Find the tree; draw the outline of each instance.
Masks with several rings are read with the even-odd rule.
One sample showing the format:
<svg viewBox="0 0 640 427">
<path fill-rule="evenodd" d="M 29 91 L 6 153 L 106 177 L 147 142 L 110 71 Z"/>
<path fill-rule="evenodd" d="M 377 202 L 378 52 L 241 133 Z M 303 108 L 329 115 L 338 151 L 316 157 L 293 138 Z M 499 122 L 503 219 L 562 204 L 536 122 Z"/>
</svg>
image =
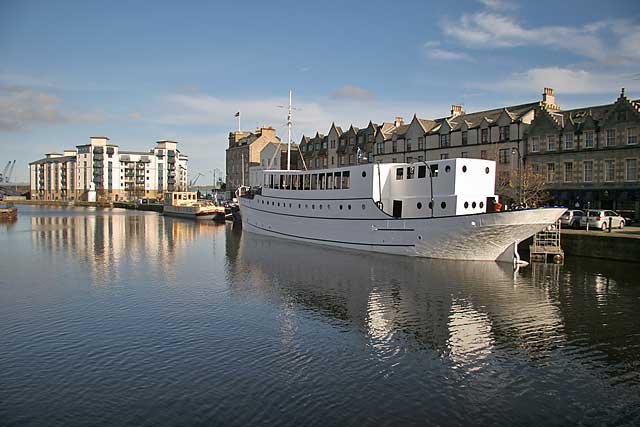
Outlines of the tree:
<svg viewBox="0 0 640 427">
<path fill-rule="evenodd" d="M 511 171 L 501 172 L 498 178 L 498 193 L 505 202 L 525 207 L 537 207 L 543 205 L 551 199 L 551 195 L 546 188 L 546 178 L 543 172 L 536 170 L 530 166 L 524 166 L 519 173 L 516 171 Z"/>
</svg>

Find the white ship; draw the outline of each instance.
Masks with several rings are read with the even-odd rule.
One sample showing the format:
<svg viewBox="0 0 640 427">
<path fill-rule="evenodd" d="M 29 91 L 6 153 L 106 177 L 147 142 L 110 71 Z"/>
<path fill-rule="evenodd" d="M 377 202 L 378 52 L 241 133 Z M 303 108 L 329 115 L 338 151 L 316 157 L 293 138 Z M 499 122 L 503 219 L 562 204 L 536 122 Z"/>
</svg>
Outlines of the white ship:
<svg viewBox="0 0 640 427">
<path fill-rule="evenodd" d="M 506 211 L 494 211 L 498 197 L 495 193 L 495 162 L 481 159 L 459 158 L 410 164 L 406 163 L 368 164 L 335 169 L 301 171 L 291 170 L 264 170 L 264 185 L 259 189 L 241 191 L 239 202 L 243 229 L 249 232 L 326 245 L 384 253 L 455 260 L 518 261 L 517 243 L 556 222 L 566 209 L 547 208 Z"/>
<path fill-rule="evenodd" d="M 196 192 L 167 192 L 164 197 L 163 214 L 169 216 L 192 219 L 204 219 L 211 220 L 221 216 L 224 221 L 224 216 L 225 212 L 223 207 L 216 206 L 215 204 L 205 201 L 199 201 Z"/>
</svg>

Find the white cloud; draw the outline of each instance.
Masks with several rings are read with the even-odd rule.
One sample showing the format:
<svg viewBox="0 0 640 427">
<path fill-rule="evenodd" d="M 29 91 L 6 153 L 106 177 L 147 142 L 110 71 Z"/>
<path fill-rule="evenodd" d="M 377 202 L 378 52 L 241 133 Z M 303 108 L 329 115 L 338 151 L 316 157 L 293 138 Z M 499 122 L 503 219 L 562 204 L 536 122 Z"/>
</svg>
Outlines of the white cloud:
<svg viewBox="0 0 640 427">
<path fill-rule="evenodd" d="M 17 86 L 0 86 L 0 131 L 17 131 L 29 129 L 38 126 L 74 122 L 91 122 L 100 121 L 105 118 L 102 113 L 62 111 L 60 99 L 56 96 L 40 90 Z"/>
<path fill-rule="evenodd" d="M 512 9 L 516 7 L 514 3 L 512 1 L 506 0 L 477 0 L 486 7 L 490 9 L 503 10 L 508 9 Z"/>
<path fill-rule="evenodd" d="M 345 85 L 333 91 L 330 95 L 331 98 L 336 99 L 342 99 L 353 100 L 366 101 L 370 100 L 374 98 L 373 92 L 363 88 L 351 85 Z"/>
<path fill-rule="evenodd" d="M 556 67 L 532 68 L 524 73 L 517 73 L 502 82 L 486 82 L 474 86 L 487 90 L 502 91 L 508 91 L 516 93 L 526 93 L 534 91 L 540 91 L 545 87 L 553 87 L 558 94 L 599 94 L 604 93 L 615 94 L 623 87 L 633 91 L 640 91 L 640 82 L 634 75 L 624 74 L 612 74 L 609 70 L 600 72 Z"/>
<path fill-rule="evenodd" d="M 637 45 L 640 40 L 640 29 L 630 21 L 621 20 L 613 21 L 600 21 L 581 26 L 541 26 L 528 28 L 520 24 L 512 17 L 490 12 L 480 12 L 472 14 L 464 14 L 458 22 L 443 21 L 442 26 L 443 32 L 448 36 L 466 46 L 476 48 L 500 48 L 522 46 L 541 46 L 568 51 L 603 62 L 619 61 L 632 62 L 640 59 L 640 50 Z"/>
<path fill-rule="evenodd" d="M 434 48 L 430 49 L 427 49 L 426 53 L 429 58 L 437 60 L 450 61 L 473 61 L 473 59 L 467 54 L 463 52 L 456 52 L 438 48 Z"/>
</svg>

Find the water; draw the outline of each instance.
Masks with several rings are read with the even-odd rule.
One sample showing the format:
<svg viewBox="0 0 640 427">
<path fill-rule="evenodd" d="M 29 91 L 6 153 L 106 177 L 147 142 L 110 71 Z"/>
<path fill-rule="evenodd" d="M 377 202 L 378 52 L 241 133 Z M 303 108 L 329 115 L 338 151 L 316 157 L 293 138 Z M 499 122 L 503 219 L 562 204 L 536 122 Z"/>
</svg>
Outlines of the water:
<svg viewBox="0 0 640 427">
<path fill-rule="evenodd" d="M 343 251 L 238 233 L 229 226 L 165 218 L 154 213 L 111 210 L 22 207 L 17 224 L 0 224 L 0 425 L 271 425 L 461 425 L 640 425 L 640 284 L 637 265 L 589 259 L 567 259 L 565 265 L 533 265 L 515 273 L 507 266 L 491 263 L 448 262 Z"/>
</svg>

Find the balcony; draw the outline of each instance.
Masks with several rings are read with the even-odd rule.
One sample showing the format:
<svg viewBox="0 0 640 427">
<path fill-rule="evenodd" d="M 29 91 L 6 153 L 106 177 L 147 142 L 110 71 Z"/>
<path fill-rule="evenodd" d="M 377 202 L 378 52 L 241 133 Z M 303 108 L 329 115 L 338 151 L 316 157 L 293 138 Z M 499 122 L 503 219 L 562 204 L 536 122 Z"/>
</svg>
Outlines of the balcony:
<svg viewBox="0 0 640 427">
<path fill-rule="evenodd" d="M 94 147 L 93 152 L 95 154 L 103 154 L 104 152 L 103 148 L 101 147 Z"/>
<path fill-rule="evenodd" d="M 94 162 L 97 161 L 103 161 L 104 159 L 104 155 L 102 154 L 94 154 L 93 158 Z"/>
<path fill-rule="evenodd" d="M 125 171 L 125 177 L 132 178 L 134 175 L 133 171 L 129 172 L 128 170 L 126 173 Z"/>
<path fill-rule="evenodd" d="M 170 149 L 167 153 L 168 157 L 170 158 L 175 157 L 175 151 L 171 150 Z"/>
<path fill-rule="evenodd" d="M 111 155 L 115 154 L 114 153 L 114 147 L 107 147 L 106 150 L 106 154 Z M 95 149 L 94 152 L 95 154 Z"/>
</svg>

